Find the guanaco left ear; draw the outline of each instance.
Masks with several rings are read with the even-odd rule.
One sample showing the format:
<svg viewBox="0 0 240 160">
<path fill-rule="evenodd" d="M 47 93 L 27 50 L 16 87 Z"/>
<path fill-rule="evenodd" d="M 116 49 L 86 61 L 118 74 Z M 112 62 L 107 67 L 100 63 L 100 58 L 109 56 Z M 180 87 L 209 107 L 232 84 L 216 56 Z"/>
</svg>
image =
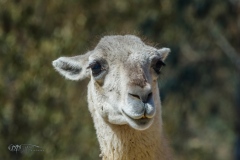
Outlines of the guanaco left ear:
<svg viewBox="0 0 240 160">
<path fill-rule="evenodd" d="M 169 54 L 170 53 L 170 49 L 168 48 L 162 48 L 158 50 L 158 52 L 160 55 L 163 61 L 165 61 L 165 60 Z"/>
<path fill-rule="evenodd" d="M 89 52 L 84 55 L 77 56 L 73 57 L 61 57 L 53 61 L 52 64 L 57 71 L 66 78 L 72 80 L 79 80 L 83 79 L 87 77 L 89 77 L 89 71 L 87 70 L 88 64 L 88 57 L 90 56 L 91 52 Z"/>
</svg>

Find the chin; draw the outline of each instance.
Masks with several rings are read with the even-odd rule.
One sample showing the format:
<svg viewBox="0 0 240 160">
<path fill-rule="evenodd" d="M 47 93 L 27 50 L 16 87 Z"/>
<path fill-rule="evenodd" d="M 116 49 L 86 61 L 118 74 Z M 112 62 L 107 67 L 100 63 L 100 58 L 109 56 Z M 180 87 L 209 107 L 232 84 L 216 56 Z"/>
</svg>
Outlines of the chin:
<svg viewBox="0 0 240 160">
<path fill-rule="evenodd" d="M 149 128 L 152 124 L 153 122 L 153 118 L 147 118 L 135 119 L 127 118 L 127 119 L 129 126 L 137 130 L 145 130 Z"/>
</svg>

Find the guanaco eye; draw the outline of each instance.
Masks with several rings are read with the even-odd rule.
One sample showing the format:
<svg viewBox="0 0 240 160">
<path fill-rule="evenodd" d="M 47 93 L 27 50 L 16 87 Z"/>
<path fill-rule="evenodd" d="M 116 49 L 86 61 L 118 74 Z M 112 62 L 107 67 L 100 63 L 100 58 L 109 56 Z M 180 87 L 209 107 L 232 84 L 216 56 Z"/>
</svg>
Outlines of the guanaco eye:
<svg viewBox="0 0 240 160">
<path fill-rule="evenodd" d="M 162 60 L 158 60 L 154 66 L 153 67 L 154 71 L 158 74 L 162 73 L 160 72 L 162 67 L 166 65 L 165 64 Z"/>
<path fill-rule="evenodd" d="M 102 67 L 100 63 L 96 61 L 92 63 L 91 63 L 88 68 L 91 68 L 93 76 L 95 77 L 99 75 L 101 73 L 102 69 Z"/>
</svg>

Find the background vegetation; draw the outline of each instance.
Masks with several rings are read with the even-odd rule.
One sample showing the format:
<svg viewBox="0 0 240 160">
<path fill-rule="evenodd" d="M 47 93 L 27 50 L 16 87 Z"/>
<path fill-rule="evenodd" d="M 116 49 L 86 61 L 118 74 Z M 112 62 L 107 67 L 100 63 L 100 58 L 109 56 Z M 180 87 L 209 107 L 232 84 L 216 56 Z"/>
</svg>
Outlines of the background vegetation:
<svg viewBox="0 0 240 160">
<path fill-rule="evenodd" d="M 152 42 L 156 42 L 158 47 L 170 47 L 172 51 L 166 63 L 163 75 L 159 81 L 163 105 L 163 112 L 164 126 L 175 154 L 176 159 L 183 160 L 224 160 L 239 159 L 240 141 L 238 137 L 240 133 L 239 115 L 240 111 L 240 85 L 239 81 L 240 63 L 240 0 L 130 0 L 114 0 L 110 1 L 104 0 L 60 0 L 56 1 L 42 0 L 0 0 L 0 136 L 0 159 L 11 159 L 22 160 L 31 159 L 48 160 L 55 159 L 59 160 L 98 159 L 99 152 L 98 145 L 91 117 L 87 109 L 86 96 L 86 89 L 87 81 L 77 82 L 67 81 L 53 70 L 51 61 L 63 55 L 67 56 L 81 54 L 93 48 L 102 35 L 127 33 L 140 34 Z M 7 147 L 11 144 L 34 144 L 42 147 L 45 152 L 32 152 L 24 154 L 10 152 Z"/>
</svg>

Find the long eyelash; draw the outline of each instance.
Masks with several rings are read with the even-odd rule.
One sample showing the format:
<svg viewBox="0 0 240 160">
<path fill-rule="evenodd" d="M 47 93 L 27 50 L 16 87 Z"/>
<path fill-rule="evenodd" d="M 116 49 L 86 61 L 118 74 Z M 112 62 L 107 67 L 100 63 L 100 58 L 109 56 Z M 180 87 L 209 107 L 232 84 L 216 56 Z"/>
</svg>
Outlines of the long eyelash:
<svg viewBox="0 0 240 160">
<path fill-rule="evenodd" d="M 160 61 L 162 65 L 162 66 L 166 66 L 166 65 L 161 59 Z"/>
<path fill-rule="evenodd" d="M 95 65 L 96 63 L 96 61 L 95 61 L 91 63 L 90 63 L 88 67 L 86 68 L 88 69 Z"/>
</svg>

